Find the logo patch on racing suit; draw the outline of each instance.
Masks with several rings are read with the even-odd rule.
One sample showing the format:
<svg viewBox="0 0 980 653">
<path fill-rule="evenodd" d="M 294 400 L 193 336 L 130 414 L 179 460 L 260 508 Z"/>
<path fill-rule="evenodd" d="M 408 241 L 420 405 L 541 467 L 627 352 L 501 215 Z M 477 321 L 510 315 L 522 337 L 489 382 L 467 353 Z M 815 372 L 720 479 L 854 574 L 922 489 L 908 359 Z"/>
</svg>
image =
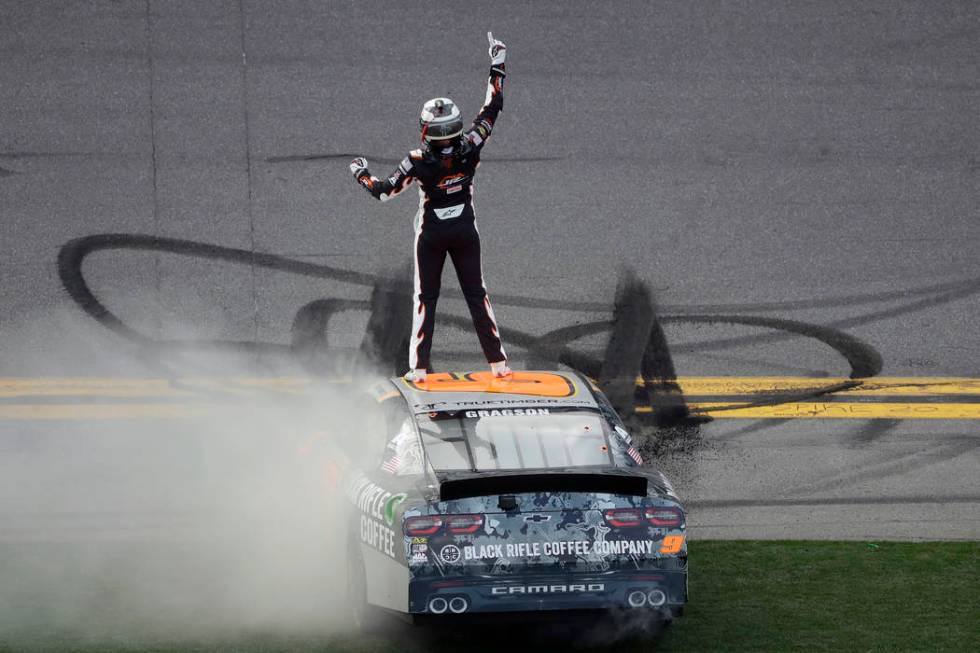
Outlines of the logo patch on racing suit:
<svg viewBox="0 0 980 653">
<path fill-rule="evenodd" d="M 446 194 L 450 194 L 458 192 L 463 189 L 463 184 L 469 179 L 468 175 L 458 173 L 444 177 L 438 182 L 437 187 L 443 190 Z"/>
<path fill-rule="evenodd" d="M 459 204 L 450 207 L 440 208 L 433 208 L 433 211 L 440 220 L 445 220 L 459 217 L 463 212 L 466 204 Z"/>
</svg>

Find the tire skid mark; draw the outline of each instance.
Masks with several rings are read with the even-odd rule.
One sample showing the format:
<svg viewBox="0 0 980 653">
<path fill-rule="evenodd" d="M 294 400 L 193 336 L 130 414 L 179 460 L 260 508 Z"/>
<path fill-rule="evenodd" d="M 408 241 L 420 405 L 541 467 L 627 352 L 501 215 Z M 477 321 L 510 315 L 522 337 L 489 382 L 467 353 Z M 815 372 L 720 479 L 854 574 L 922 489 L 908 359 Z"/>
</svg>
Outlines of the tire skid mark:
<svg viewBox="0 0 980 653">
<path fill-rule="evenodd" d="M 945 386 L 948 394 L 954 396 L 961 394 L 972 394 L 972 389 L 968 387 L 964 393 L 963 388 L 962 380 L 956 380 L 952 379 L 945 381 L 937 381 L 924 378 L 918 381 L 908 380 L 903 383 L 886 382 L 865 380 L 859 388 L 850 389 L 843 392 L 843 396 L 849 394 L 853 394 L 853 390 L 859 389 L 863 391 L 888 391 L 888 395 L 902 395 L 901 389 L 927 389 L 938 386 Z M 952 388 L 954 392 L 948 392 Z"/>
<path fill-rule="evenodd" d="M 793 365 L 789 365 L 768 359 L 752 358 L 727 354 L 714 354 L 703 352 L 698 354 L 701 359 L 709 359 L 746 366 L 757 367 L 763 366 L 768 370 L 780 371 L 793 376 L 806 376 L 815 380 L 821 378 L 829 377 L 831 375 L 825 370 L 814 369 Z"/>
<path fill-rule="evenodd" d="M 96 252 L 106 250 L 127 250 L 161 252 L 244 265 L 252 265 L 275 271 L 371 287 L 385 280 L 383 276 L 352 271 L 322 264 L 311 263 L 276 255 L 180 239 L 134 234 L 110 233 L 85 236 L 68 241 L 59 251 L 57 264 L 60 281 L 76 303 L 94 318 L 101 322 L 106 318 L 118 320 L 96 297 L 86 283 L 81 268 L 86 257 Z M 495 294 L 493 303 L 546 309 L 609 313 L 611 307 L 605 302 L 578 302 Z M 443 297 L 464 299 L 461 291 L 449 287 L 442 292 Z M 133 330 L 126 328 L 125 332 L 140 338 Z"/>
<path fill-rule="evenodd" d="M 974 279 L 957 285 L 955 290 L 933 296 L 905 305 L 877 311 L 858 316 L 834 321 L 823 327 L 837 331 L 841 329 L 854 327 L 904 315 L 937 306 L 980 293 L 980 279 Z M 681 343 L 674 346 L 675 352 L 690 353 L 722 349 L 755 344 L 767 344 L 791 339 L 796 332 L 790 333 L 773 333 L 742 336 L 695 343 Z M 678 321 L 691 316 L 677 316 Z M 751 324 L 747 320 L 736 323 Z"/>
<path fill-rule="evenodd" d="M 62 247 L 58 256 L 58 272 L 64 288 L 83 311 L 108 329 L 152 351 L 208 349 L 292 355 L 305 363 L 327 348 L 325 328 L 333 312 L 369 309 L 369 301 L 325 299 L 303 306 L 294 321 L 290 345 L 270 342 L 229 340 L 156 340 L 128 326 L 95 296 L 85 280 L 82 267 L 87 255 L 103 250 L 129 250 L 161 252 L 240 264 L 374 288 L 389 282 L 384 277 L 262 253 L 178 239 L 129 234 L 97 234 L 71 240 Z M 872 347 L 837 328 L 784 319 L 755 316 L 688 314 L 658 315 L 654 308 L 653 326 L 640 363 L 645 381 L 638 390 L 639 400 L 652 406 L 655 419 L 687 417 L 688 413 L 683 394 L 678 386 L 670 349 L 662 325 L 672 323 L 695 323 L 739 324 L 777 330 L 783 334 L 765 334 L 763 338 L 802 336 L 819 340 L 843 356 L 851 367 L 850 380 L 794 392 L 766 395 L 754 401 L 728 408 L 774 405 L 846 390 L 881 372 L 882 358 Z M 611 331 L 611 337 L 628 325 L 605 319 L 556 329 L 539 337 L 510 328 L 501 328 L 503 338 L 527 350 L 530 360 L 566 364 L 596 379 L 601 377 L 603 361 L 572 348 L 570 344 L 581 337 Z M 610 305 L 593 302 L 573 302 L 508 295 L 495 296 L 496 303 L 524 307 L 610 313 Z M 469 320 L 447 314 L 439 319 L 446 324 L 466 328 Z M 710 343 L 700 343 L 697 347 L 727 347 L 744 339 L 724 339 Z M 462 298 L 460 290 L 447 289 L 446 297 Z M 974 292 L 972 285 L 958 292 Z M 613 349 L 606 358 L 619 356 Z M 613 314 L 623 307 L 613 304 Z M 933 303 L 944 299 L 930 298 L 926 301 Z"/>
<path fill-rule="evenodd" d="M 676 314 L 702 314 L 724 312 L 742 313 L 804 310 L 818 308 L 830 308 L 848 306 L 858 306 L 875 303 L 905 300 L 922 296 L 929 296 L 972 289 L 980 291 L 980 277 L 941 283 L 921 288 L 877 293 L 862 293 L 833 298 L 822 298 L 805 300 L 748 304 L 664 305 L 664 310 Z"/>
<path fill-rule="evenodd" d="M 877 419 L 869 421 L 855 432 L 851 439 L 853 443 L 859 446 L 865 447 L 897 428 L 904 421 L 899 419 Z"/>
<path fill-rule="evenodd" d="M 695 315 L 665 316 L 664 322 L 683 322 L 701 324 L 736 324 L 774 329 L 784 333 L 767 334 L 725 339 L 704 343 L 693 343 L 674 345 L 674 352 L 691 352 L 706 348 L 711 349 L 725 348 L 750 342 L 769 342 L 772 338 L 785 339 L 797 336 L 803 336 L 820 341 L 843 354 L 851 366 L 850 378 L 855 379 L 876 376 L 882 369 L 883 361 L 877 351 L 860 340 L 834 327 L 816 325 L 795 320 L 757 316 Z"/>
</svg>

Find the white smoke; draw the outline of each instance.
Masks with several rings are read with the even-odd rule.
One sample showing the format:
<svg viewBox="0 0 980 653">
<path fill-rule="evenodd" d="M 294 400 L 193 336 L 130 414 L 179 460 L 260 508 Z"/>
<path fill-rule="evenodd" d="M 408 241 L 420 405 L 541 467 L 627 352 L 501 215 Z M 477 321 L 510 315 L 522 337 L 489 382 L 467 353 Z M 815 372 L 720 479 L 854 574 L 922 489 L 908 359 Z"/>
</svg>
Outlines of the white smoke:
<svg viewBox="0 0 980 653">
<path fill-rule="evenodd" d="M 79 370 L 70 364 L 76 351 L 107 363 L 117 380 L 158 378 L 169 370 L 172 380 L 161 384 L 162 391 L 174 395 L 163 399 L 136 396 L 3 398 L 7 406 L 29 402 L 43 412 L 56 403 L 153 404 L 178 413 L 193 409 L 194 415 L 163 418 L 53 421 L 0 419 L 0 647 L 47 649 L 54 642 L 103 643 L 201 640 L 256 635 L 331 635 L 347 631 L 346 566 L 346 506 L 329 468 L 328 440 L 343 437 L 347 447 L 357 446 L 357 418 L 341 384 L 323 383 L 302 388 L 260 389 L 238 381 L 215 381 L 256 375 L 251 357 L 217 356 L 218 367 L 202 365 L 200 356 L 176 356 L 171 360 L 149 359 L 105 335 L 94 336 L 91 321 L 81 316 L 60 319 L 79 322 L 59 346 L 36 348 L 29 324 L 5 325 L 5 352 L 32 347 L 34 355 L 0 366 L 0 377 L 54 376 Z M 199 379 L 188 384 L 179 381 L 185 370 Z M 177 361 L 197 361 L 182 371 Z"/>
<path fill-rule="evenodd" d="M 259 360 L 255 355 L 204 350 L 149 354 L 76 312 L 60 312 L 44 319 L 58 322 L 61 339 L 39 341 L 29 316 L 18 326 L 5 323 L 0 358 L 0 377 L 62 377 L 95 367 L 118 382 L 134 379 L 135 389 L 148 379 L 161 379 L 153 397 L 129 396 L 0 398 L 0 406 L 28 402 L 41 407 L 67 402 L 167 405 L 181 415 L 162 418 L 57 421 L 0 419 L 0 650 L 36 650 L 187 645 L 195 649 L 262 650 L 261 642 L 302 641 L 301 647 L 365 650 L 497 650 L 498 639 L 474 643 L 469 629 L 408 630 L 397 627 L 382 639 L 367 639 L 351 630 L 347 592 L 348 507 L 336 481 L 334 445 L 355 458 L 368 441 L 361 427 L 364 406 L 351 402 L 351 386 L 324 381 L 259 389 L 241 379 L 299 372 L 285 360 Z M 563 626 L 508 625 L 508 636 L 522 642 L 569 647 L 604 645 L 636 632 L 629 614 Z"/>
</svg>

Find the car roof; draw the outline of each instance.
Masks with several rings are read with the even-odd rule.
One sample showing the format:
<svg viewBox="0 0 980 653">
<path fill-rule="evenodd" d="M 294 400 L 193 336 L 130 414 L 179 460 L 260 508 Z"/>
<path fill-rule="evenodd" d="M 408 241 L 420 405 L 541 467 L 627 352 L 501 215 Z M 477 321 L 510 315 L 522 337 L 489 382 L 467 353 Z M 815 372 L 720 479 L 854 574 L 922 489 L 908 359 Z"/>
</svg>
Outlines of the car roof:
<svg viewBox="0 0 980 653">
<path fill-rule="evenodd" d="M 553 371 L 516 371 L 504 378 L 494 378 L 489 371 L 471 372 L 449 372 L 429 374 L 423 383 L 411 382 L 401 377 L 390 379 L 413 412 L 436 412 L 478 408 L 501 408 L 518 406 L 567 407 L 598 408 L 597 402 L 583 377 L 576 374 Z"/>
</svg>

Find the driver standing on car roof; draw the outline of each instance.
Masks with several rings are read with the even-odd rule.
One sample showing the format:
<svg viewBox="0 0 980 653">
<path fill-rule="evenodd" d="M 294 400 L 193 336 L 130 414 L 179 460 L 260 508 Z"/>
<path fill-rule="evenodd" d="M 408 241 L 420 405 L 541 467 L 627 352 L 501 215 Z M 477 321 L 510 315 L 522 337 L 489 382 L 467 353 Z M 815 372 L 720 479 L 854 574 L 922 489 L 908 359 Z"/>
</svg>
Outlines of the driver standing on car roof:
<svg viewBox="0 0 980 653">
<path fill-rule="evenodd" d="M 451 258 L 484 353 L 495 378 L 511 375 L 482 274 L 480 238 L 476 225 L 472 201 L 474 177 L 481 153 L 503 104 L 502 89 L 505 73 L 505 45 L 488 33 L 491 66 L 485 103 L 470 128 L 464 131 L 460 110 L 450 98 L 434 98 L 423 105 L 420 120 L 423 149 L 411 151 L 387 179 L 379 179 L 370 174 L 367 161 L 359 156 L 350 163 L 350 170 L 360 184 L 375 198 L 386 201 L 403 191 L 413 180 L 419 184 L 420 204 L 415 220 L 414 259 L 414 312 L 409 354 L 409 370 L 405 377 L 409 381 L 424 381 L 429 370 L 436 307 L 440 291 L 441 277 L 446 255 Z"/>
</svg>

